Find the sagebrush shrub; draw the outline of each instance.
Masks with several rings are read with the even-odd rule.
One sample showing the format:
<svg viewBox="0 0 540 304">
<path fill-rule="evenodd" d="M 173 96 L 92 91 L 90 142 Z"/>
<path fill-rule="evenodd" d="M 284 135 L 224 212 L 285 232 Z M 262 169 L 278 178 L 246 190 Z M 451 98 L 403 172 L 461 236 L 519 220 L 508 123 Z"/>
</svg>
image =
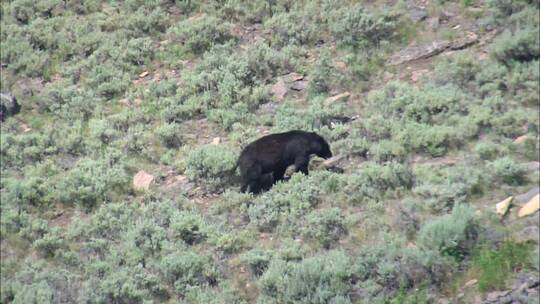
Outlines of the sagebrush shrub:
<svg viewBox="0 0 540 304">
<path fill-rule="evenodd" d="M 314 211 L 307 215 L 307 223 L 303 231 L 303 235 L 320 243 L 325 248 L 329 248 L 337 243 L 342 237 L 348 233 L 346 221 L 339 208 L 330 208 L 328 209 L 322 209 Z"/>
<path fill-rule="evenodd" d="M 523 164 L 519 164 L 509 157 L 503 157 L 488 163 L 488 167 L 493 173 L 493 178 L 498 181 L 501 181 L 507 184 L 512 185 L 519 185 L 524 182 L 526 170 Z"/>
<path fill-rule="evenodd" d="M 362 48 L 377 47 L 382 41 L 390 39 L 395 35 L 395 30 L 397 26 L 397 21 L 395 17 L 388 14 L 378 15 L 370 14 L 362 5 L 358 4 L 351 7 L 343 7 L 335 12 L 335 16 L 330 17 L 333 19 L 330 25 L 330 29 L 333 35 L 341 46 L 357 48 Z"/>
<path fill-rule="evenodd" d="M 235 168 L 238 155 L 238 152 L 231 147 L 225 144 L 217 145 L 210 144 L 201 146 L 189 153 L 186 163 L 186 174 L 193 178 L 217 178 L 224 177 L 228 174 L 231 174 Z"/>
<path fill-rule="evenodd" d="M 350 265 L 350 259 L 343 252 L 337 251 L 328 252 L 328 254 L 307 258 L 298 263 L 285 261 L 274 259 L 261 277 L 258 283 L 260 294 L 259 303 L 289 303 L 287 302 L 316 304 L 319 303 L 334 303 L 335 300 L 341 303 L 350 303 L 350 293 L 352 287 L 350 281 L 353 274 Z"/>
<path fill-rule="evenodd" d="M 212 47 L 217 44 L 222 44 L 233 38 L 231 31 L 231 25 L 213 16 L 203 16 L 197 18 L 181 21 L 169 28 L 168 33 L 174 40 L 184 44 L 187 49 L 194 53 L 199 54 L 203 53 Z"/>
<path fill-rule="evenodd" d="M 426 224 L 421 228 L 418 240 L 419 244 L 429 249 L 437 250 L 442 254 L 453 258 L 459 261 L 463 259 L 470 251 L 477 236 L 477 225 L 473 209 L 465 205 L 455 205 L 451 213 L 434 219 Z"/>
</svg>

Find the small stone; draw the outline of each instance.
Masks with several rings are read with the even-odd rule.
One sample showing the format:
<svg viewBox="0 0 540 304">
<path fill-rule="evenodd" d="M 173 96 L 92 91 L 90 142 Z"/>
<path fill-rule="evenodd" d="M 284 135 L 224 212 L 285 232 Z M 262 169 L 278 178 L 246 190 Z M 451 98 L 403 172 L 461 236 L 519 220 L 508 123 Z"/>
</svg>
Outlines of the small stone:
<svg viewBox="0 0 540 304">
<path fill-rule="evenodd" d="M 295 81 L 295 82 L 291 84 L 290 88 L 293 90 L 298 91 L 302 91 L 306 89 L 307 88 L 308 82 L 304 80 L 299 80 L 301 81 Z"/>
<path fill-rule="evenodd" d="M 519 217 L 523 217 L 531 215 L 538 211 L 540 208 L 540 194 L 538 194 L 534 197 L 528 202 L 519 210 L 518 215 Z"/>
<path fill-rule="evenodd" d="M 27 124 L 23 123 L 21 123 L 21 128 L 24 133 L 30 132 L 32 130 Z"/>
<path fill-rule="evenodd" d="M 514 198 L 515 197 L 511 196 L 496 204 L 496 213 L 501 217 L 503 217 L 507 212 Z"/>
<path fill-rule="evenodd" d="M 298 73 L 294 72 L 293 72 L 286 75 L 282 76 L 282 79 L 286 82 L 293 82 L 297 81 L 305 79 L 304 78 L 304 76 Z"/>
<path fill-rule="evenodd" d="M 483 61 L 488 59 L 489 58 L 489 54 L 487 52 L 483 52 L 478 55 L 478 60 Z"/>
<path fill-rule="evenodd" d="M 519 144 L 517 145 L 525 143 L 528 138 L 528 135 L 526 134 L 521 136 L 520 136 L 516 138 L 513 142 L 515 144 Z"/>
<path fill-rule="evenodd" d="M 327 103 L 333 103 L 349 97 L 351 96 L 351 93 L 349 92 L 345 92 L 328 98 L 326 100 Z"/>
<path fill-rule="evenodd" d="M 505 290 L 507 291 L 496 291 L 488 293 L 486 299 L 488 302 L 492 302 L 495 301 L 500 298 L 504 297 L 510 293 L 511 291 L 509 290 Z"/>
<path fill-rule="evenodd" d="M 149 174 L 146 172 L 141 170 L 134 176 L 133 181 L 133 186 L 136 190 L 140 190 L 140 191 L 144 190 L 148 190 L 150 186 L 154 179 L 154 176 Z"/>
<path fill-rule="evenodd" d="M 145 71 L 140 74 L 139 75 L 140 78 L 143 78 L 147 76 L 148 74 L 149 76 L 149 72 L 147 71 Z"/>
<path fill-rule="evenodd" d="M 215 137 L 214 139 L 213 137 L 212 143 L 213 145 L 217 145 L 220 144 L 221 140 L 220 137 Z"/>
<path fill-rule="evenodd" d="M 467 288 L 470 287 L 476 284 L 478 281 L 477 279 L 473 279 L 469 281 L 465 284 L 466 289 Z"/>
<path fill-rule="evenodd" d="M 420 69 L 422 70 L 413 71 L 411 76 L 411 80 L 414 82 L 417 82 L 420 78 L 423 75 L 429 72 L 429 70 L 425 69 Z"/>
<path fill-rule="evenodd" d="M 346 69 L 347 66 L 345 62 L 341 61 L 337 61 L 336 63 L 335 61 L 335 67 L 338 69 L 342 70 Z"/>
<path fill-rule="evenodd" d="M 184 175 L 179 175 L 174 178 L 179 182 L 187 182 L 188 180 L 188 178 Z"/>
</svg>

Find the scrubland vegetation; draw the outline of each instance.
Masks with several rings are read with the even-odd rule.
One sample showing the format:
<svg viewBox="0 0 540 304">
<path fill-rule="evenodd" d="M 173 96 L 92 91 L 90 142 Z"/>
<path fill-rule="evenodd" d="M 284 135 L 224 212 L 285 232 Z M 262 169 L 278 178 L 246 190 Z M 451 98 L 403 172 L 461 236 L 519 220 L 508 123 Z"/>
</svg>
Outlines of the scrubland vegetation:
<svg viewBox="0 0 540 304">
<path fill-rule="evenodd" d="M 1 0 L 1 91 L 16 96 L 23 110 L 2 122 L 0 146 L 1 252 L 0 303 L 436 303 L 442 299 L 466 303 L 491 291 L 508 289 L 517 272 L 538 274 L 539 239 L 523 240 L 518 235 L 526 218 L 505 223 L 496 218 L 494 204 L 509 196 L 523 193 L 540 182 L 538 170 L 528 170 L 528 164 L 539 160 L 539 2 L 526 0 L 432 1 L 427 10 L 428 17 L 439 16 L 451 8 L 463 23 L 473 23 L 480 43 L 428 59 L 426 76 L 412 81 L 406 72 L 411 64 L 387 65 L 389 56 L 413 42 L 458 35 L 461 31 L 443 24 L 435 30 L 410 18 L 405 1 L 201 1 Z M 293 129 L 315 131 L 327 138 L 335 155 L 343 155 L 342 173 L 326 170 L 313 161 L 310 175 L 296 174 L 260 195 L 240 194 L 235 162 L 243 146 L 266 133 Z M 141 169 L 156 176 L 148 191 L 133 190 L 132 177 Z M 287 76 L 297 85 L 281 101 L 273 88 Z M 463 285 L 476 278 L 472 293 L 463 291 Z M 327 98 L 348 91 L 350 97 L 336 101 Z M 523 304 L 538 301 L 536 296 L 524 297 Z M 520 145 L 512 142 L 518 137 L 526 138 Z"/>
</svg>

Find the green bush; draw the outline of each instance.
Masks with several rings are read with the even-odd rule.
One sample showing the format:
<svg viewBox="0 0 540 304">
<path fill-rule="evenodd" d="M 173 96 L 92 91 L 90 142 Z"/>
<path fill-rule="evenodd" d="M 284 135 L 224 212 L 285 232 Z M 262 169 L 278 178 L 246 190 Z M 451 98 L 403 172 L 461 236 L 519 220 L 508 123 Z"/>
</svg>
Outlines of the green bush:
<svg viewBox="0 0 540 304">
<path fill-rule="evenodd" d="M 339 188 L 346 196 L 348 201 L 356 204 L 371 200 L 380 201 L 386 197 L 390 196 L 393 190 L 402 189 L 408 189 L 412 187 L 413 179 L 413 175 L 409 167 L 396 162 L 391 162 L 384 164 L 378 164 L 371 162 L 366 162 L 363 166 L 361 171 L 357 174 L 352 174 L 343 178 L 344 184 Z"/>
<path fill-rule="evenodd" d="M 217 250 L 226 254 L 231 254 L 236 253 L 248 246 L 253 236 L 250 230 L 242 230 L 240 231 L 235 231 L 225 232 L 213 234 L 209 242 L 215 245 Z"/>
<path fill-rule="evenodd" d="M 186 161 L 186 174 L 193 178 L 222 178 L 233 173 L 233 171 L 236 167 L 236 163 L 238 155 L 237 151 L 227 145 L 216 145 L 210 144 L 198 147 L 191 152 L 189 154 Z"/>
<path fill-rule="evenodd" d="M 328 93 L 330 90 L 332 85 L 337 81 L 339 81 L 339 76 L 332 62 L 331 58 L 331 54 L 329 50 L 324 50 L 320 55 L 310 75 L 308 87 L 308 93 L 313 96 Z"/>
<path fill-rule="evenodd" d="M 189 245 L 192 245 L 200 242 L 206 239 L 208 232 L 207 224 L 203 217 L 199 214 L 193 211 L 182 211 L 173 217 L 171 221 L 171 227 L 173 231 L 177 234 L 179 238 Z"/>
<path fill-rule="evenodd" d="M 474 253 L 472 263 L 472 269 L 479 272 L 479 288 L 481 291 L 485 291 L 496 288 L 501 289 L 505 287 L 506 281 L 512 271 L 522 268 L 527 265 L 527 260 L 531 247 L 523 243 L 518 243 L 511 241 L 506 241 L 497 248 L 491 248 L 487 246 L 482 246 Z"/>
<path fill-rule="evenodd" d="M 506 65 L 510 65 L 516 61 L 519 62 L 525 62 L 533 60 L 538 60 L 540 57 L 540 47 L 538 47 L 538 37 L 540 33 L 538 27 L 534 28 L 527 28 L 513 33 L 509 31 L 505 31 L 502 35 L 498 37 L 493 46 L 491 51 L 494 58 Z"/>
<path fill-rule="evenodd" d="M 361 4 L 357 4 L 351 7 L 345 6 L 336 11 L 334 16 L 330 17 L 333 19 L 330 24 L 330 29 L 332 34 L 341 46 L 366 49 L 379 46 L 381 42 L 392 38 L 395 34 L 398 25 L 396 17 L 388 14 L 376 15 L 369 13 Z"/>
<path fill-rule="evenodd" d="M 210 257 L 198 254 L 192 251 L 186 251 L 188 252 L 176 253 L 172 253 L 163 257 L 160 263 L 160 268 L 166 278 L 174 287 L 176 291 L 181 294 L 185 294 L 190 286 L 208 286 L 215 285 L 218 278 L 218 274 Z"/>
<path fill-rule="evenodd" d="M 341 106 L 336 104 L 327 104 L 322 96 L 318 96 L 308 101 L 307 107 L 296 106 L 292 103 L 285 103 L 279 106 L 274 117 L 273 128 L 274 131 L 286 131 L 296 129 L 308 131 L 316 130 L 331 123 L 331 119 L 339 115 L 341 111 Z"/>
<path fill-rule="evenodd" d="M 13 280 L 2 286 L 2 301 L 6 300 L 11 303 L 48 303 L 71 302 L 77 302 L 79 294 L 80 283 L 81 277 L 63 269 L 54 269 L 56 270 L 47 269 L 42 261 L 38 262 L 27 263 L 15 276 Z"/>
<path fill-rule="evenodd" d="M 231 32 L 231 25 L 228 23 L 213 16 L 206 16 L 180 21 L 169 29 L 168 33 L 172 38 L 176 42 L 182 43 L 190 52 L 197 54 L 201 54 L 208 50 L 217 44 L 222 44 L 233 39 Z"/>
<path fill-rule="evenodd" d="M 254 223 L 260 230 L 273 230 L 280 224 L 283 230 L 292 229 L 298 225 L 297 220 L 305 216 L 311 209 L 317 205 L 320 199 L 319 194 L 321 190 L 318 186 L 318 182 L 312 173 L 307 178 L 302 174 L 293 174 L 289 181 L 277 184 L 269 191 L 255 198 L 254 203 L 248 207 L 247 211 L 249 216 L 250 222 Z"/>
<path fill-rule="evenodd" d="M 464 205 L 456 205 L 453 209 L 451 213 L 434 219 L 423 226 L 420 231 L 418 241 L 421 246 L 428 249 L 437 250 L 442 254 L 453 258 L 460 262 L 465 256 L 469 254 L 477 235 L 477 226 L 473 209 Z"/>
<path fill-rule="evenodd" d="M 442 212 L 451 210 L 454 205 L 464 203 L 470 200 L 476 194 L 481 192 L 482 181 L 485 177 L 486 172 L 476 168 L 474 163 L 470 163 L 472 164 L 456 166 L 437 171 L 430 167 L 420 168 L 415 171 L 417 183 L 412 191 L 424 199 L 424 203 L 430 210 L 437 212 Z"/>
<path fill-rule="evenodd" d="M 182 143 L 182 138 L 181 140 L 179 125 L 176 123 L 166 123 L 159 127 L 156 131 L 163 145 L 168 148 L 178 148 Z"/>
<path fill-rule="evenodd" d="M 499 153 L 499 146 L 496 144 L 492 142 L 479 142 L 479 143 L 475 145 L 474 149 L 481 159 L 487 160 L 492 159 L 498 155 Z"/>
<path fill-rule="evenodd" d="M 352 289 L 350 281 L 353 275 L 350 265 L 350 259 L 343 252 L 333 251 L 328 254 L 307 258 L 298 263 L 279 260 L 274 259 L 261 277 L 258 283 L 260 294 L 258 301 L 262 303 L 308 303 L 312 304 L 321 303 L 350 303 L 350 293 Z"/>
<path fill-rule="evenodd" d="M 487 164 L 488 168 L 493 172 L 493 176 L 496 181 L 501 181 L 507 184 L 512 185 L 520 185 L 525 181 L 525 177 L 526 169 L 523 164 L 518 164 L 512 159 L 508 157 L 499 158 Z"/>
<path fill-rule="evenodd" d="M 357 279 L 356 288 L 363 291 L 358 295 L 368 302 L 372 302 L 376 299 L 385 298 L 389 298 L 398 291 L 404 293 L 409 291 L 413 288 L 417 288 L 419 283 L 436 286 L 440 286 L 445 280 L 448 273 L 450 264 L 435 251 L 422 248 L 412 247 L 407 247 L 405 239 L 393 236 L 387 233 L 382 233 L 380 238 L 382 242 L 363 248 L 353 264 L 354 272 Z"/>
<path fill-rule="evenodd" d="M 307 223 L 303 231 L 303 235 L 320 243 L 324 248 L 328 249 L 338 242 L 343 236 L 347 235 L 348 231 L 345 218 L 343 216 L 339 208 L 329 208 L 327 209 L 322 209 L 314 211 L 307 215 Z"/>
<path fill-rule="evenodd" d="M 60 230 L 58 227 L 54 227 L 41 238 L 38 239 L 33 242 L 33 246 L 37 249 L 46 257 L 51 257 L 55 255 L 56 251 L 60 249 L 65 246 L 65 242 Z"/>
<path fill-rule="evenodd" d="M 248 265 L 254 275 L 259 276 L 265 272 L 269 265 L 272 259 L 273 253 L 272 251 L 266 250 L 257 249 L 253 249 L 241 255 L 240 259 L 242 263 L 244 263 Z"/>
<path fill-rule="evenodd" d="M 318 15 L 310 8 L 304 7 L 306 8 L 300 9 L 292 10 L 287 13 L 281 13 L 273 15 L 272 17 L 264 23 L 264 27 L 272 31 L 272 43 L 280 48 L 288 45 L 300 45 L 313 44 L 320 37 L 321 29 L 321 24 L 316 25 Z"/>
<path fill-rule="evenodd" d="M 128 182 L 129 180 L 126 167 L 122 160 L 109 156 L 108 158 L 96 160 L 88 158 L 79 160 L 75 166 L 61 179 L 55 187 L 55 191 L 54 196 L 63 203 L 69 205 L 73 204 L 79 206 L 88 212 L 99 203 L 106 201 L 111 201 L 118 190 L 127 189 Z"/>
</svg>

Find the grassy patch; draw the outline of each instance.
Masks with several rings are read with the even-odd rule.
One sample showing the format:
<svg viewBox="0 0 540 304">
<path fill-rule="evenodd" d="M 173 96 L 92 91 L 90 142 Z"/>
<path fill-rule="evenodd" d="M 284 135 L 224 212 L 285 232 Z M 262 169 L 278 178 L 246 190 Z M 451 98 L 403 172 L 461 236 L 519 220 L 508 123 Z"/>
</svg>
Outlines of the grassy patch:
<svg viewBox="0 0 540 304">
<path fill-rule="evenodd" d="M 511 241 L 507 241 L 498 248 L 482 247 L 473 255 L 472 268 L 478 272 L 479 276 L 478 280 L 479 284 L 479 289 L 482 291 L 487 291 L 493 289 L 501 289 L 505 287 L 506 281 L 512 272 L 527 266 L 530 250 L 530 245 L 523 243 L 519 243 Z"/>
</svg>

